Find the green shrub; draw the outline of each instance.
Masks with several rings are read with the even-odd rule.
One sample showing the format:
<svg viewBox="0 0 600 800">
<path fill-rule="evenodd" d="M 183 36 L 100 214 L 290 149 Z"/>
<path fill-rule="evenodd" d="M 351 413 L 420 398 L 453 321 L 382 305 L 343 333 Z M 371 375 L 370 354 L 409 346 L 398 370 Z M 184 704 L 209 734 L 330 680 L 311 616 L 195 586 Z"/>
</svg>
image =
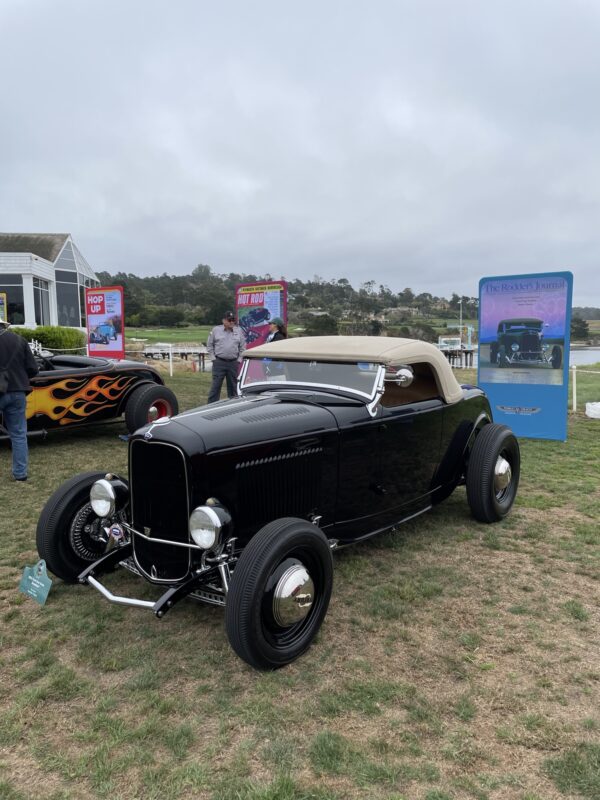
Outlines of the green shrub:
<svg viewBox="0 0 600 800">
<path fill-rule="evenodd" d="M 37 340 L 45 349 L 52 350 L 74 350 L 78 349 L 85 350 L 86 346 L 86 338 L 85 334 L 74 328 L 55 326 L 40 326 L 35 329 L 19 328 L 12 327 L 11 330 L 20 335 L 28 341 Z"/>
</svg>

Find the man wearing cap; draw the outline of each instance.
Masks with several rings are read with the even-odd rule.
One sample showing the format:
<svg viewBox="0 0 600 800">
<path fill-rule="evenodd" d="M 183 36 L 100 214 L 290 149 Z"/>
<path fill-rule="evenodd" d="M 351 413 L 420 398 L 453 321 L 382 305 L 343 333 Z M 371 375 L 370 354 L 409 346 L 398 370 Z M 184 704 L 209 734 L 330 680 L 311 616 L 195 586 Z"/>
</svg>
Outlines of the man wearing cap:
<svg viewBox="0 0 600 800">
<path fill-rule="evenodd" d="M 26 419 L 26 395 L 32 391 L 28 380 L 38 374 L 38 367 L 27 342 L 24 338 L 8 330 L 9 323 L 0 320 L 0 410 L 3 416 L 3 423 L 11 440 L 12 450 L 12 470 L 14 479 L 21 482 L 27 480 L 28 466 L 27 424 Z M 1 380 L 4 375 L 7 381 Z"/>
<path fill-rule="evenodd" d="M 239 364 L 246 345 L 242 329 L 235 324 L 235 315 L 230 311 L 224 314 L 222 325 L 215 326 L 209 335 L 207 342 L 207 354 L 212 363 L 212 382 L 207 402 L 211 403 L 219 400 L 223 380 L 226 379 L 228 399 L 236 396 L 236 386 Z"/>
</svg>

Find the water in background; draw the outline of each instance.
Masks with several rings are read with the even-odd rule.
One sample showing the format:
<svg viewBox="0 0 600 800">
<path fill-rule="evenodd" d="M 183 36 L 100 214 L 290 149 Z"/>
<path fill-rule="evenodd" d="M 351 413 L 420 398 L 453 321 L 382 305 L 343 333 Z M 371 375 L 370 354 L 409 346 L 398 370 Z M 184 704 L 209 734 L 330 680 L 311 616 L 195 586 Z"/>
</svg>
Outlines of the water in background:
<svg viewBox="0 0 600 800">
<path fill-rule="evenodd" d="M 578 350 L 570 350 L 570 366 L 577 365 L 576 366 L 593 364 L 599 362 L 600 362 L 600 348 L 593 347 L 595 348 L 589 348 Z"/>
<path fill-rule="evenodd" d="M 569 362 L 571 367 L 574 365 L 581 366 L 593 364 L 600 362 L 600 347 L 592 347 L 590 348 L 571 350 Z M 478 362 L 478 353 L 475 349 L 473 361 L 473 367 L 477 368 Z"/>
</svg>

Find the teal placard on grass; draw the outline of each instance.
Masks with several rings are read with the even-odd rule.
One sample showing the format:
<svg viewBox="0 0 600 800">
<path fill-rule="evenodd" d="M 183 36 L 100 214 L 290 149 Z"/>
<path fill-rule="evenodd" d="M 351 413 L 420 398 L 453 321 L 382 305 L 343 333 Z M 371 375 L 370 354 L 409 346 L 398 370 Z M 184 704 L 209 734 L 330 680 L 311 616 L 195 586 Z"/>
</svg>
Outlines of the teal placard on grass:
<svg viewBox="0 0 600 800">
<path fill-rule="evenodd" d="M 45 560 L 40 560 L 35 566 L 29 567 L 25 567 L 19 586 L 19 590 L 33 599 L 41 605 L 45 604 L 53 581 L 47 576 Z"/>
</svg>

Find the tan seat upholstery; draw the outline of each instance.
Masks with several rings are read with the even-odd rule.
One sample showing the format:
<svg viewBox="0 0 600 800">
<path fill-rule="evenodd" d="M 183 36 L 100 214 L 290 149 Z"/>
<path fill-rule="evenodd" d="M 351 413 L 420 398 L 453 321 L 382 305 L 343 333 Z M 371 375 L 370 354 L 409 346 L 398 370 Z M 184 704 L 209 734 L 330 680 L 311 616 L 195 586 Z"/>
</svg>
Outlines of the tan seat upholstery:
<svg viewBox="0 0 600 800">
<path fill-rule="evenodd" d="M 384 393 L 381 400 L 381 405 L 386 408 L 399 406 L 430 399 L 434 399 L 440 396 L 440 391 L 438 387 L 432 370 L 429 364 L 422 363 L 411 365 L 414 372 L 414 379 L 411 385 L 407 387 L 400 386 L 394 382 L 390 382 L 386 381 L 385 386 Z"/>
</svg>

